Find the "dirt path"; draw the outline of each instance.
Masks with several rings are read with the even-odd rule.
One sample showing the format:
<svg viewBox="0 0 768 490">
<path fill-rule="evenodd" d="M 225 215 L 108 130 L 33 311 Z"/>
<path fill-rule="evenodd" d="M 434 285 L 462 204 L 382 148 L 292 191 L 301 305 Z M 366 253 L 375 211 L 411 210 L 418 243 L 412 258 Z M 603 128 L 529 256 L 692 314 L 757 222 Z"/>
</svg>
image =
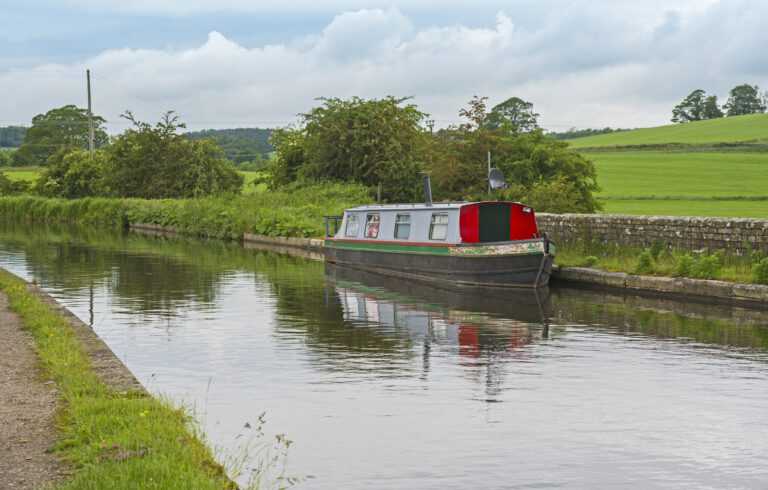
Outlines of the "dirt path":
<svg viewBox="0 0 768 490">
<path fill-rule="evenodd" d="M 57 398 L 55 385 L 42 379 L 38 367 L 32 339 L 21 327 L 20 321 L 16 315 L 9 312 L 6 296 L 0 292 L 0 489 L 35 489 L 46 483 L 53 482 L 62 477 L 62 469 L 54 456 L 48 452 L 55 442 L 54 418 Z"/>
</svg>

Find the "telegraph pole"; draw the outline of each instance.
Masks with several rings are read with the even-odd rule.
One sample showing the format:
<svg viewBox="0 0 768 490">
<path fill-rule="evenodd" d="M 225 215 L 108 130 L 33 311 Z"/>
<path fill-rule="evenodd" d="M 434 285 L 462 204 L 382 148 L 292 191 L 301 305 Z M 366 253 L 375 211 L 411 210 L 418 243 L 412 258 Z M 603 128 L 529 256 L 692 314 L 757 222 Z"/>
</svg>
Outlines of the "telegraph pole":
<svg viewBox="0 0 768 490">
<path fill-rule="evenodd" d="M 95 146 L 95 132 L 93 118 L 92 106 L 91 85 L 90 71 L 88 68 L 86 71 L 87 83 L 87 94 L 89 133 L 89 151 L 92 159 L 93 158 Z"/>
<path fill-rule="evenodd" d="M 487 153 L 487 179 L 486 179 L 488 183 L 488 193 L 490 194 L 492 190 L 490 179 L 491 165 L 491 152 L 490 149 Z"/>
</svg>

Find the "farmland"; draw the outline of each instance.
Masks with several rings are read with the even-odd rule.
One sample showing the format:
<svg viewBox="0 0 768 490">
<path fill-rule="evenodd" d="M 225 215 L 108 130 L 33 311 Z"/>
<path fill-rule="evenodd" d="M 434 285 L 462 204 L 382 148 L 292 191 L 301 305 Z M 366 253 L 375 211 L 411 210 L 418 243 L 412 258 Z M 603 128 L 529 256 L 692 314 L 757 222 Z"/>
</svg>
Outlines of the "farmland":
<svg viewBox="0 0 768 490">
<path fill-rule="evenodd" d="M 579 150 L 595 163 L 601 189 L 599 196 L 605 213 L 664 215 L 689 215 L 768 218 L 768 149 L 764 146 L 768 141 L 768 116 L 763 114 L 720 119 L 601 135 L 571 140 L 571 146 Z"/>
<path fill-rule="evenodd" d="M 619 146 L 680 144 L 695 145 L 709 145 L 721 143 L 747 143 L 768 142 L 768 113 L 752 115 L 715 119 L 684 124 L 678 124 L 606 134 L 574 139 L 570 141 L 572 148 L 593 148 Z"/>
</svg>

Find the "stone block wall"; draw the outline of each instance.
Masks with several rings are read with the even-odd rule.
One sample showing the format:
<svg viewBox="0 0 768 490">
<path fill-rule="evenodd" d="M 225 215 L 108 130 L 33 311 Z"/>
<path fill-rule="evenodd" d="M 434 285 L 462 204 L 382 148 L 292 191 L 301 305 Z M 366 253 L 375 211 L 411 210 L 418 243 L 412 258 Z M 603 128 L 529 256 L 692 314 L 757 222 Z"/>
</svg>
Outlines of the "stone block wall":
<svg viewBox="0 0 768 490">
<path fill-rule="evenodd" d="M 768 220 L 732 218 L 646 216 L 584 214 L 558 214 L 536 213 L 540 230 L 547 233 L 555 242 L 594 241 L 644 247 L 658 241 L 672 248 L 688 250 L 723 250 L 729 253 L 740 254 L 748 248 L 747 243 L 755 250 L 768 251 Z"/>
</svg>

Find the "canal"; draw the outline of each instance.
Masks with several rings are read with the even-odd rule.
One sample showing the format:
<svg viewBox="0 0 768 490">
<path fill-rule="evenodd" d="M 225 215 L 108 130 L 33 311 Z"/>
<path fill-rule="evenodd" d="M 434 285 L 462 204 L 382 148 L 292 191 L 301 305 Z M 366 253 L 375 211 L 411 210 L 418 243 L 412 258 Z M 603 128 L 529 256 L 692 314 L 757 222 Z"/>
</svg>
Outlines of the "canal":
<svg viewBox="0 0 768 490">
<path fill-rule="evenodd" d="M 423 286 L 327 266 L 320 261 L 217 242 L 5 224 L 0 225 L 0 266 L 36 282 L 96 331 L 149 390 L 191 408 L 220 460 L 241 471 L 240 482 L 260 473 L 265 486 L 296 483 L 297 488 L 425 488 L 765 488 L 768 474 L 768 314 L 752 310 L 556 287 L 539 292 L 454 291 Z"/>
</svg>

